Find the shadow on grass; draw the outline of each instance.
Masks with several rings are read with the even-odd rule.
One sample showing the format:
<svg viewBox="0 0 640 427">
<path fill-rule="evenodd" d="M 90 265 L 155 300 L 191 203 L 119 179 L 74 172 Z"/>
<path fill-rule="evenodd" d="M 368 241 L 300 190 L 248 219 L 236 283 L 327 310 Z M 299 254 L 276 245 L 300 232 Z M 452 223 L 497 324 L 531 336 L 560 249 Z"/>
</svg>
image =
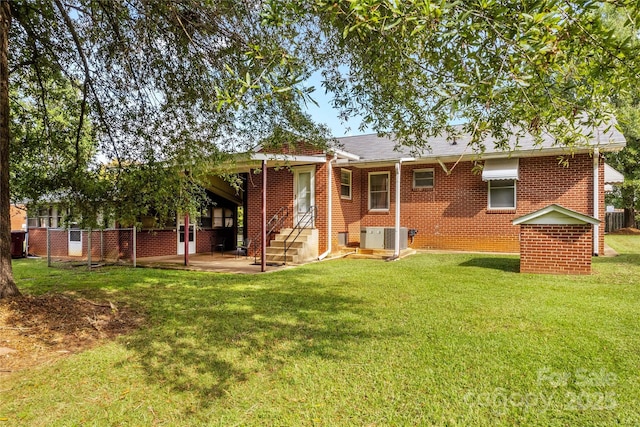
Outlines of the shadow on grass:
<svg viewBox="0 0 640 427">
<path fill-rule="evenodd" d="M 313 274 L 300 270 L 290 270 L 282 274 L 266 276 L 225 276 L 221 282 L 218 275 L 200 276 L 199 280 L 172 287 L 160 286 L 156 289 L 135 292 L 149 312 L 150 328 L 126 337 L 126 346 L 138 354 L 137 361 L 145 371 L 147 381 L 167 386 L 176 391 L 193 393 L 205 407 L 214 399 L 222 396 L 235 384 L 250 380 L 254 377 L 269 375 L 287 363 L 305 363 L 300 359 L 317 358 L 349 358 L 349 344 L 372 338 L 364 319 L 370 315 L 367 305 L 356 298 L 340 295 L 340 290 L 318 286 Z"/>
<path fill-rule="evenodd" d="M 616 256 L 608 257 L 603 256 L 594 258 L 594 261 L 598 263 L 611 264 L 630 264 L 636 266 L 640 266 L 640 254 L 627 254 L 621 253 Z"/>
<path fill-rule="evenodd" d="M 519 272 L 520 264 L 520 259 L 518 258 L 485 257 L 475 257 L 459 264 L 460 266 L 469 267 L 477 267 L 500 270 L 507 272 Z"/>
</svg>

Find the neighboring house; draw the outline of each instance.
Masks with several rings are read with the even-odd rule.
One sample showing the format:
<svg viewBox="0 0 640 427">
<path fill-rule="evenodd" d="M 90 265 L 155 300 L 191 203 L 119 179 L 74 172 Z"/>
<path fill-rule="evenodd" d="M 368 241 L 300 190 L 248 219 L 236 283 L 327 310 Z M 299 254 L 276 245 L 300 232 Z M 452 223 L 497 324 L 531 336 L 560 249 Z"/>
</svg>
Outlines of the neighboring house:
<svg viewBox="0 0 640 427">
<path fill-rule="evenodd" d="M 237 170 L 247 172 L 245 221 L 248 237 L 261 236 L 262 174 L 255 169 L 267 164 L 266 219 L 286 210 L 292 212 L 291 227 L 313 206 L 315 215 L 311 229 L 313 250 L 306 253 L 321 257 L 337 249 L 339 245 L 395 248 L 395 229 L 400 230 L 402 242 L 412 230 L 408 245 L 413 248 L 471 251 L 520 252 L 519 227 L 512 224 L 513 220 L 553 203 L 599 220 L 604 219 L 604 192 L 605 166 L 602 152 L 623 149 L 626 140 L 617 130 L 595 130 L 592 143 L 587 146 L 568 148 L 560 146 L 550 137 L 544 138 L 541 145 L 535 146 L 532 137 L 522 138 L 510 153 L 496 150 L 491 140 L 486 141 L 486 152 L 475 154 L 468 146 L 469 137 L 462 136 L 452 141 L 444 137 L 433 138 L 428 141 L 431 148 L 420 156 L 412 156 L 408 150 L 395 150 L 395 141 L 374 135 L 338 138 L 338 145 L 330 152 L 308 149 L 282 154 L 257 153 Z M 596 224 L 591 231 L 592 254 L 604 252 L 603 230 Z M 374 227 L 395 228 L 390 233 Z M 375 234 L 387 234 L 386 239 Z"/>
<path fill-rule="evenodd" d="M 609 165 L 605 163 L 604 176 L 605 182 L 604 180 L 605 185 L 604 189 L 605 193 L 612 192 L 614 189 L 614 187 L 624 182 L 624 175 Z"/>
<path fill-rule="evenodd" d="M 21 205 L 13 205 L 13 203 L 10 207 L 11 231 L 26 231 L 26 218 L 27 220 L 26 212 L 26 208 Z"/>
</svg>

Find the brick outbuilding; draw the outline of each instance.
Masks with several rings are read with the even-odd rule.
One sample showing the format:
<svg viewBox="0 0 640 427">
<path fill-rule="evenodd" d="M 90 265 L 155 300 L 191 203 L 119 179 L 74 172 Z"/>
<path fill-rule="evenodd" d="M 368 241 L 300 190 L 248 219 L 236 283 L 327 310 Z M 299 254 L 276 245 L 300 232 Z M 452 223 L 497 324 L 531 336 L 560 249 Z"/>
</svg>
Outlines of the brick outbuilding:
<svg viewBox="0 0 640 427">
<path fill-rule="evenodd" d="M 513 221 L 513 225 L 520 225 L 520 273 L 577 274 L 591 274 L 592 242 L 593 226 L 599 224 L 600 220 L 594 218 L 556 204 L 551 205 L 518 218 Z"/>
</svg>

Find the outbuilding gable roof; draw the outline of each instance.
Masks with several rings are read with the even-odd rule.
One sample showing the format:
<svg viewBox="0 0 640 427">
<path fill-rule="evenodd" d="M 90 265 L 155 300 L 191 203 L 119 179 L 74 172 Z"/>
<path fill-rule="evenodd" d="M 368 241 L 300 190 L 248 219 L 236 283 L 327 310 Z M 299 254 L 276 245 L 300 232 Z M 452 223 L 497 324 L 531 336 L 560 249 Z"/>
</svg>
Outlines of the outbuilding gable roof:
<svg viewBox="0 0 640 427">
<path fill-rule="evenodd" d="M 513 220 L 512 225 L 529 224 L 590 224 L 595 225 L 600 223 L 601 221 L 588 215 L 582 214 L 573 210 L 565 208 L 557 204 L 552 204 L 543 208 Z"/>
</svg>

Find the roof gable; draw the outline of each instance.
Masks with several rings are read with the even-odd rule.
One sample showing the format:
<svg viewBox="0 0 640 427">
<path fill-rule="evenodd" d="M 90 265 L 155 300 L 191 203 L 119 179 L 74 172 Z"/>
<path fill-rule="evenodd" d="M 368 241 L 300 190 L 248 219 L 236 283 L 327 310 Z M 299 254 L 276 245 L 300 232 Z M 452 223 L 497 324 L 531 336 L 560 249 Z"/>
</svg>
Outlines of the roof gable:
<svg viewBox="0 0 640 427">
<path fill-rule="evenodd" d="M 575 224 L 590 224 L 595 225 L 600 223 L 601 221 L 590 216 L 582 214 L 573 210 L 565 208 L 556 204 L 551 204 L 551 205 L 513 220 L 512 225 L 531 224 L 543 224 L 552 225 Z"/>
</svg>

